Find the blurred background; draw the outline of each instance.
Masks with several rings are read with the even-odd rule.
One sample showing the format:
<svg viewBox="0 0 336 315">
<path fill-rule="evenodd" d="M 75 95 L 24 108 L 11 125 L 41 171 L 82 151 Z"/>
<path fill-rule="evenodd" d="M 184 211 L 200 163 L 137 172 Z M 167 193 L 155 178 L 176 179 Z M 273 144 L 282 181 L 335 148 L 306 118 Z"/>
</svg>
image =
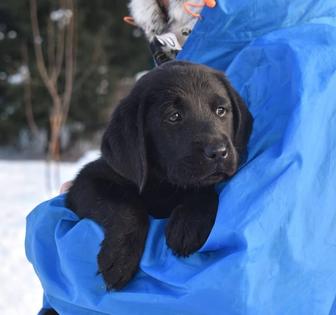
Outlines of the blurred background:
<svg viewBox="0 0 336 315">
<path fill-rule="evenodd" d="M 132 86 L 137 76 L 153 66 L 147 45 L 141 31 L 123 22 L 123 17 L 128 15 L 127 0 L 12 0 L 0 2 L 0 184 L 1 188 L 0 215 L 0 314 L 37 314 L 42 304 L 42 289 L 31 265 L 27 262 L 24 251 L 25 217 L 39 203 L 58 194 L 61 183 L 72 179 L 83 164 L 97 157 L 101 135 L 114 107 Z"/>
</svg>

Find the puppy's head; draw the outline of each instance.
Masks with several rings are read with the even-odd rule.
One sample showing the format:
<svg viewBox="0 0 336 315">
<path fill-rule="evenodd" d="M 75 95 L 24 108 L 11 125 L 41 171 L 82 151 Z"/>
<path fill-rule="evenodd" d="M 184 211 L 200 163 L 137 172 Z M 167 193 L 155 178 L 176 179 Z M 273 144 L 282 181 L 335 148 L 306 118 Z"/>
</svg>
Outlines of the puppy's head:
<svg viewBox="0 0 336 315">
<path fill-rule="evenodd" d="M 223 74 L 204 66 L 175 61 L 167 63 L 153 70 L 138 81 L 129 95 L 121 102 L 112 115 L 112 119 L 103 137 L 102 148 L 103 156 L 114 170 L 122 176 L 135 183 L 141 191 L 145 185 L 148 173 L 153 172 L 163 180 L 182 187 L 195 186 L 208 186 L 228 178 L 234 174 L 238 168 L 240 157 L 245 151 L 251 130 L 253 119 L 240 97 L 231 86 Z"/>
</svg>

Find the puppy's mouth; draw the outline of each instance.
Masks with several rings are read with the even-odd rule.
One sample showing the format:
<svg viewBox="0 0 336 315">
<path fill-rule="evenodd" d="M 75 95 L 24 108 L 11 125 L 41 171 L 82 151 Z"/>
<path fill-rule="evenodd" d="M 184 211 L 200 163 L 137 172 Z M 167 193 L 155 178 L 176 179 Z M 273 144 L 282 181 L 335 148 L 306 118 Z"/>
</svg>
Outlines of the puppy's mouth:
<svg viewBox="0 0 336 315">
<path fill-rule="evenodd" d="M 204 178 L 207 180 L 214 180 L 212 181 L 220 180 L 224 179 L 228 177 L 228 175 L 223 172 L 214 172 L 214 173 L 209 175 L 206 177 Z"/>
<path fill-rule="evenodd" d="M 229 175 L 228 172 L 220 171 L 216 171 L 206 176 L 201 180 L 201 183 L 204 185 L 215 184 L 228 179 L 235 173 L 233 172 L 229 172 Z"/>
<path fill-rule="evenodd" d="M 201 159 L 199 160 L 189 160 L 185 159 L 180 163 L 175 164 L 173 168 L 168 171 L 169 177 L 170 182 L 184 187 L 191 186 L 208 186 L 216 184 L 223 181 L 227 180 L 235 174 L 237 170 L 237 161 L 235 153 L 229 160 L 224 160 L 210 161 Z"/>
<path fill-rule="evenodd" d="M 237 171 L 237 167 L 236 163 L 231 163 L 231 165 L 228 165 L 218 164 L 214 170 L 206 175 L 202 178 L 201 182 L 205 184 L 215 184 L 222 181 L 226 180 L 233 176 L 236 172 Z"/>
</svg>

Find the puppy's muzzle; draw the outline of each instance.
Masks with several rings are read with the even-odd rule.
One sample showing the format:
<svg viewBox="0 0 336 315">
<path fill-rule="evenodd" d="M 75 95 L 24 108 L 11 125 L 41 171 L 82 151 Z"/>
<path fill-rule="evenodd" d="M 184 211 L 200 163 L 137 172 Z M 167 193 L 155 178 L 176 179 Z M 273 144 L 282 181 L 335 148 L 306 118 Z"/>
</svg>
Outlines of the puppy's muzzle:
<svg viewBox="0 0 336 315">
<path fill-rule="evenodd" d="M 216 166 L 216 171 L 220 173 L 224 173 L 229 176 L 232 176 L 236 172 L 238 163 L 237 157 L 237 153 L 233 145 L 230 141 L 223 141 L 219 143 L 214 143 L 206 145 L 203 149 L 203 155 L 208 162 Z"/>
</svg>

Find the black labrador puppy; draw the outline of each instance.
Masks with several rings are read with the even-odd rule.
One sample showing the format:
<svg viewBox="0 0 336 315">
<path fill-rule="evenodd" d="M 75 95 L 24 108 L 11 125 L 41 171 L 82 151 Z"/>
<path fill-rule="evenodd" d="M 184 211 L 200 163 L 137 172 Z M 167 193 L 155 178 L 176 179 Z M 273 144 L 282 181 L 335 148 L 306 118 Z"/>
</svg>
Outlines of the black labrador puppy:
<svg viewBox="0 0 336 315">
<path fill-rule="evenodd" d="M 166 229 L 166 242 L 175 255 L 186 257 L 196 251 L 205 243 L 214 223 L 218 204 L 218 197 L 214 188 L 215 184 L 232 176 L 237 170 L 241 158 L 244 154 L 251 131 L 253 120 L 241 98 L 222 74 L 208 67 L 184 62 L 173 61 L 164 64 L 148 73 L 137 82 L 128 96 L 120 102 L 113 114 L 102 141 L 102 157 L 84 167 L 75 180 L 66 198 L 66 205 L 80 217 L 93 219 L 104 228 L 105 236 L 98 258 L 98 264 L 108 290 L 123 288 L 136 272 L 144 249 L 149 222 L 149 215 L 162 218 L 169 217 Z"/>
</svg>

